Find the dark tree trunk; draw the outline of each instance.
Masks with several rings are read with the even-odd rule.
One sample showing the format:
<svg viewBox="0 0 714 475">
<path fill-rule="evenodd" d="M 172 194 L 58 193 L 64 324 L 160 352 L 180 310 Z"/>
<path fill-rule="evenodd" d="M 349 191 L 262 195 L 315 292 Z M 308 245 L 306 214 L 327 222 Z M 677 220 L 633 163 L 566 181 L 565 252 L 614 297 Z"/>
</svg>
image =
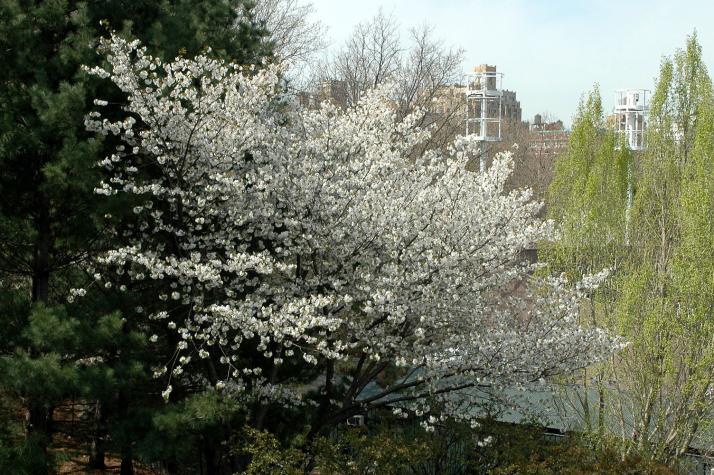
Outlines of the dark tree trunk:
<svg viewBox="0 0 714 475">
<path fill-rule="evenodd" d="M 30 406 L 27 411 L 26 418 L 26 431 L 28 436 L 34 436 L 37 442 L 45 453 L 47 452 L 47 447 L 50 441 L 49 438 L 52 432 L 52 413 L 54 408 L 50 406 Z"/>
<path fill-rule="evenodd" d="M 329 405 L 329 400 L 327 397 L 328 391 L 319 406 L 305 439 L 309 446 L 313 441 L 319 434 L 324 427 L 326 421 L 328 417 Z"/>
<path fill-rule="evenodd" d="M 324 395 L 321 401 L 312 425 L 306 437 L 305 447 L 308 457 L 305 465 L 304 472 L 306 475 L 310 473 L 314 470 L 316 464 L 316 460 L 311 446 L 318 435 L 325 425 L 329 410 L 333 391 L 334 365 L 334 361 L 328 360 L 326 365 L 325 374 L 325 382 Z"/>
<path fill-rule="evenodd" d="M 52 239 L 50 227 L 49 200 L 43 198 L 35 221 L 35 225 L 37 233 L 37 238 L 35 244 L 33 264 L 32 291 L 32 299 L 33 303 L 40 302 L 46 305 L 49 303 L 50 254 L 52 243 Z"/>
<path fill-rule="evenodd" d="M 103 405 L 100 401 L 97 401 L 95 405 L 95 412 L 94 416 L 95 426 L 92 438 L 91 449 L 89 463 L 89 468 L 102 470 L 106 469 L 105 458 L 105 439 L 107 430 L 106 423 L 107 419 L 106 415 L 106 411 Z"/>
<path fill-rule="evenodd" d="M 206 475 L 220 475 L 220 466 L 217 459 L 217 455 L 216 451 L 209 442 L 204 442 L 204 455 L 206 467 Z"/>
<path fill-rule="evenodd" d="M 126 444 L 122 448 L 121 458 L 120 475 L 134 475 L 133 456 L 131 446 L 132 445 Z"/>
<path fill-rule="evenodd" d="M 265 427 L 266 416 L 267 416 L 269 405 L 267 402 L 261 404 L 257 412 L 256 421 L 255 426 L 258 431 L 263 431 Z M 276 382 L 278 373 L 278 366 L 273 360 L 269 377 L 269 381 L 272 385 Z M 282 357 L 282 348 L 275 350 L 275 352 L 278 357 Z"/>
<path fill-rule="evenodd" d="M 35 224 L 38 235 L 35 244 L 32 281 L 32 303 L 49 304 L 50 252 L 51 243 L 49 211 L 49 203 L 44 202 L 48 200 L 43 199 Z M 52 437 L 52 414 L 54 407 L 49 403 L 28 398 L 26 422 L 26 433 L 28 437 L 32 437 L 46 457 Z M 30 347 L 30 355 L 36 356 L 36 351 Z M 46 474 L 49 470 L 49 466 L 45 466 Z"/>
<path fill-rule="evenodd" d="M 128 438 L 124 438 L 121 442 L 121 460 L 120 475 L 134 475 L 132 440 Z M 128 413 L 129 401 L 129 397 L 124 390 L 120 390 L 117 399 L 117 417 L 126 417 Z"/>
</svg>

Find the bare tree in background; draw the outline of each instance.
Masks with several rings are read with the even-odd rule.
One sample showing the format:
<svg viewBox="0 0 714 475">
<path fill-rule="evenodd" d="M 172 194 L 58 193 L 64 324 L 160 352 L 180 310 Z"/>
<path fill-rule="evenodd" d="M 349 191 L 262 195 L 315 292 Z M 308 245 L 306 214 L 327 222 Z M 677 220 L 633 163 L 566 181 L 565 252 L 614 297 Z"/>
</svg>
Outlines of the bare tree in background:
<svg viewBox="0 0 714 475">
<path fill-rule="evenodd" d="M 380 10 L 370 21 L 357 25 L 352 34 L 341 49 L 333 56 L 324 60 L 316 69 L 313 82 L 321 93 L 341 105 L 348 107 L 357 103 L 366 91 L 382 84 L 389 83 L 395 87 L 390 95 L 396 106 L 398 117 L 403 117 L 417 108 L 422 108 L 427 112 L 418 125 L 423 126 L 433 125 L 435 132 L 427 147 L 444 145 L 463 131 L 464 102 L 460 95 L 450 94 L 449 87 L 458 82 L 462 75 L 461 68 L 464 50 L 447 47 L 435 37 L 433 28 L 427 25 L 410 29 L 408 41 L 403 42 L 399 33 L 400 27 L 396 18 Z"/>
<path fill-rule="evenodd" d="M 443 42 L 435 38 L 433 27 L 425 25 L 410 30 L 410 48 L 407 52 L 397 78 L 398 112 L 401 115 L 407 114 L 418 107 L 429 111 L 422 119 L 420 126 L 433 125 L 434 132 L 426 147 L 444 147 L 453 140 L 455 136 L 464 133 L 465 100 L 462 94 L 454 94 L 450 87 L 462 80 L 463 49 L 457 49 L 446 47 Z"/>
<path fill-rule="evenodd" d="M 434 28 L 428 25 L 410 29 L 410 47 L 402 59 L 401 65 L 397 72 L 396 82 L 398 87 L 398 97 L 399 109 L 402 114 L 407 113 L 418 106 L 423 107 L 432 103 L 440 94 L 445 86 L 458 82 L 462 78 L 461 65 L 463 58 L 463 49 L 446 48 L 441 41 L 434 38 Z"/>
<path fill-rule="evenodd" d="M 523 122 L 518 124 L 508 124 L 504 129 L 504 140 L 497 146 L 504 147 L 509 147 L 513 148 L 514 170 L 508 181 L 508 187 L 513 189 L 527 187 L 531 188 L 536 199 L 542 201 L 544 200 L 553 175 L 554 162 L 560 150 L 549 147 L 547 133 L 556 132 L 565 135 L 565 131 L 529 131 L 529 124 Z M 512 146 L 517 143 L 517 147 Z"/>
<path fill-rule="evenodd" d="M 333 58 L 328 60 L 320 74 L 322 80 L 336 80 L 344 82 L 346 100 L 349 105 L 357 103 L 365 92 L 387 81 L 394 80 L 400 68 L 401 56 L 403 52 L 398 31 L 399 26 L 394 16 L 386 16 L 380 8 L 379 13 L 369 22 L 358 24 L 344 46 Z"/>
<path fill-rule="evenodd" d="M 275 56 L 282 61 L 289 62 L 296 71 L 310 62 L 315 54 L 324 49 L 328 45 L 325 40 L 327 28 L 321 21 L 312 19 L 315 12 L 313 3 L 305 3 L 300 0 L 257 0 L 250 12 L 255 20 L 269 31 L 265 41 L 271 45 Z"/>
</svg>

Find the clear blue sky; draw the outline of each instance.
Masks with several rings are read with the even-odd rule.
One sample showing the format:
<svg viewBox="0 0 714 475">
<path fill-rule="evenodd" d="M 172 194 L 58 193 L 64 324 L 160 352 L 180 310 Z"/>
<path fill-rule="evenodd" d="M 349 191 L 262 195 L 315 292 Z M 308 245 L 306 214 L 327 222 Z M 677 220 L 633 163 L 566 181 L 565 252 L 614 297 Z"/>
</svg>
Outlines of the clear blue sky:
<svg viewBox="0 0 714 475">
<path fill-rule="evenodd" d="M 410 27 L 427 23 L 434 26 L 436 35 L 447 43 L 465 49 L 464 71 L 480 63 L 496 64 L 504 75 L 504 88 L 516 91 L 526 120 L 539 112 L 547 112 L 569 125 L 581 95 L 597 82 L 600 86 L 606 111 L 612 107 L 615 88 L 653 88 L 662 56 L 672 54 L 676 48 L 684 46 L 686 36 L 696 28 L 710 74 L 714 72 L 714 0 L 622 0 L 618 1 L 514 0 L 366 0 L 354 1 L 332 0 L 312 0 L 316 17 L 329 27 L 328 34 L 334 47 L 340 46 L 358 22 L 370 20 L 381 6 L 386 13 L 392 13 L 400 20 L 403 38 Z"/>
</svg>

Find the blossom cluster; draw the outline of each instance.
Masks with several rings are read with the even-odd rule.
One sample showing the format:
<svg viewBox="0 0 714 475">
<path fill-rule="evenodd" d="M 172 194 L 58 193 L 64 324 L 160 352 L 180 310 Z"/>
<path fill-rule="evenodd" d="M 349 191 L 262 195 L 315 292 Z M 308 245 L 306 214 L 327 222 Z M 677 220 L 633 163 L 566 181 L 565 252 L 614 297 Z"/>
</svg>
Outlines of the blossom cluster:
<svg viewBox="0 0 714 475">
<path fill-rule="evenodd" d="M 147 321 L 166 326 L 177 334 L 176 356 L 166 374 L 179 378 L 182 366 L 207 358 L 222 368 L 214 386 L 237 393 L 259 388 L 259 399 L 297 400 L 297 382 L 288 375 L 276 376 L 285 363 L 320 366 L 335 360 L 345 365 L 366 359 L 365 368 L 385 363 L 405 368 L 419 384 L 403 386 L 433 395 L 445 394 L 444 388 L 465 386 L 460 382 L 530 381 L 581 367 L 608 356 L 620 343 L 600 330 L 577 325 L 578 296 L 556 278 L 547 286 L 528 286 L 532 266 L 522 262 L 521 250 L 554 236 L 553 223 L 536 218 L 540 205 L 532 201 L 529 190 L 506 191 L 505 184 L 513 166 L 509 153 L 497 156 L 488 170 L 474 174 L 465 167 L 480 145 L 469 137 L 460 137 L 445 154 L 432 150 L 415 157 L 415 151 L 431 132 L 418 127 L 419 111 L 398 122 L 384 89 L 371 92 L 355 107 L 343 111 L 325 102 L 318 110 L 302 110 L 280 93 L 278 69 L 246 69 L 202 56 L 165 62 L 148 55 L 139 44 L 114 37 L 100 46 L 108 65 L 91 72 L 112 81 L 127 97 L 122 120 L 110 120 L 100 112 L 107 102 L 96 100 L 98 110 L 85 119 L 88 129 L 122 139 L 115 153 L 100 162 L 108 176 L 95 190 L 100 195 L 124 194 L 133 198 L 134 221 L 120 232 L 126 245 L 106 253 L 98 263 L 106 282 L 118 277 L 155 293 Z M 503 293 L 524 284 L 526 291 Z"/>
</svg>

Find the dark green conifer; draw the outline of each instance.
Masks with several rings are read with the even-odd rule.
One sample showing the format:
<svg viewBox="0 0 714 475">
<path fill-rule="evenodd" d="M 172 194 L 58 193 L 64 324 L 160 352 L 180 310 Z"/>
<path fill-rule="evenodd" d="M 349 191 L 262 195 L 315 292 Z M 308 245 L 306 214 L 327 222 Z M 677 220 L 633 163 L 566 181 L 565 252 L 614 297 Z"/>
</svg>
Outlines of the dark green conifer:
<svg viewBox="0 0 714 475">
<path fill-rule="evenodd" d="M 138 303 L 107 288 L 69 304 L 70 289 L 84 287 L 93 280 L 85 268 L 88 259 L 113 245 L 114 236 L 106 227 L 104 215 L 111 212 L 121 224 L 124 205 L 98 198 L 93 191 L 101 176 L 96 164 L 115 144 L 85 131 L 84 120 L 95 97 L 114 97 L 108 85 L 89 77 L 80 66 L 97 64 L 100 59 L 95 50 L 98 38 L 111 28 L 142 40 L 153 54 L 171 58 L 179 54 L 192 55 L 212 47 L 212 54 L 243 63 L 257 62 L 268 55 L 261 42 L 264 31 L 250 20 L 250 3 L 244 0 L 101 0 L 84 2 L 65 0 L 32 1 L 0 0 L 0 199 L 0 332 L 0 392 L 3 406 L 0 439 L 0 472 L 46 473 L 52 469 L 48 450 L 54 431 L 52 415 L 58 405 L 70 398 L 80 398 L 95 405 L 96 415 L 93 431 L 93 465 L 103 465 L 103 442 L 113 429 L 127 462 L 121 473 L 131 473 L 131 447 L 140 435 L 135 432 L 149 418 L 142 406 L 157 396 L 149 377 L 151 363 L 163 355 L 146 352 L 146 329 L 133 311 Z M 13 418 L 21 407 L 27 410 L 22 446 L 13 443 L 20 431 Z"/>
</svg>

